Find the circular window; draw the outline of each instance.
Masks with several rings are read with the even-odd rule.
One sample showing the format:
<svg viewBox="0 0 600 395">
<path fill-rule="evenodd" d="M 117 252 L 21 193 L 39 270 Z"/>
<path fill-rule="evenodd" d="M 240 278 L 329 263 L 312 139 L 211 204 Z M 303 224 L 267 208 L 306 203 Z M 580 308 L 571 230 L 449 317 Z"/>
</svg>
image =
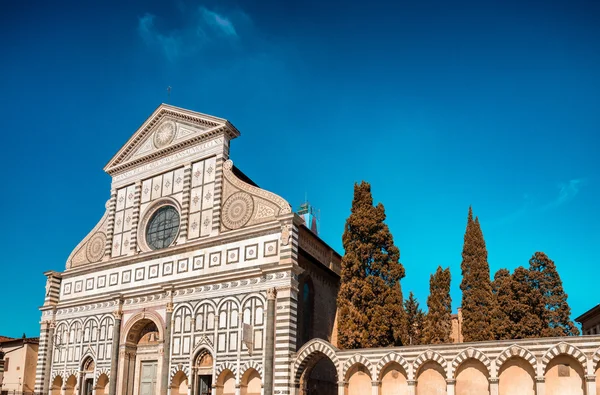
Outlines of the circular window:
<svg viewBox="0 0 600 395">
<path fill-rule="evenodd" d="M 148 222 L 146 230 L 146 244 L 153 250 L 161 249 L 171 245 L 175 239 L 178 233 L 180 221 L 179 213 L 175 207 L 168 205 L 159 208 L 152 216 Z"/>
</svg>

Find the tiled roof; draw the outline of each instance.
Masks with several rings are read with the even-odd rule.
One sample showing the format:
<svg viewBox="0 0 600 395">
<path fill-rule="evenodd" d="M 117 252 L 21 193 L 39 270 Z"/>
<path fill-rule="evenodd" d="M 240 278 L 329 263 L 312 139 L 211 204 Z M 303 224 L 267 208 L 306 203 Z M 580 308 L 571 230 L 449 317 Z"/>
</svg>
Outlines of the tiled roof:
<svg viewBox="0 0 600 395">
<path fill-rule="evenodd" d="M 0 342 L 6 341 L 8 340 L 12 340 L 14 339 L 10 337 L 2 336 L 0 334 Z"/>
</svg>

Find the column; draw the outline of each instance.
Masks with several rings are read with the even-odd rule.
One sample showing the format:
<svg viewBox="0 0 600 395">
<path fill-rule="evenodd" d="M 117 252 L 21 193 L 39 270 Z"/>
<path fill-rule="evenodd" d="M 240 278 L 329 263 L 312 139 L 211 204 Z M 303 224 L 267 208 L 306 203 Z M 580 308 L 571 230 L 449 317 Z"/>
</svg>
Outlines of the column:
<svg viewBox="0 0 600 395">
<path fill-rule="evenodd" d="M 274 358 L 275 344 L 274 340 L 275 334 L 275 315 L 277 292 L 275 288 L 271 288 L 267 290 L 267 310 L 266 333 L 265 350 L 264 348 L 265 355 L 264 378 L 264 395 L 273 395 Z"/>
<path fill-rule="evenodd" d="M 491 378 L 489 379 L 490 391 L 490 395 L 498 395 L 499 393 L 499 379 L 497 378 Z"/>
<path fill-rule="evenodd" d="M 536 384 L 536 395 L 545 395 L 545 377 L 537 377 L 535 378 Z"/>
<path fill-rule="evenodd" d="M 120 336 L 121 323 L 122 319 L 121 301 L 118 301 L 118 308 L 113 314 L 115 321 L 113 329 L 113 334 L 111 354 L 111 364 L 110 368 L 109 389 L 109 395 L 116 395 L 117 393 L 118 364 L 119 358 Z"/>
<path fill-rule="evenodd" d="M 372 381 L 372 395 L 379 395 L 379 389 L 381 382 L 382 381 Z"/>
<path fill-rule="evenodd" d="M 241 385 L 238 383 L 236 383 L 235 386 L 235 395 L 241 395 Z"/>
<path fill-rule="evenodd" d="M 191 370 L 191 376 L 189 379 L 190 386 L 189 391 L 188 390 L 189 395 L 195 395 L 196 389 L 196 379 L 197 371 L 195 366 L 192 366 Z"/>
<path fill-rule="evenodd" d="M 447 385 L 447 395 L 455 395 L 455 386 L 456 380 L 454 379 L 446 379 Z"/>
<path fill-rule="evenodd" d="M 338 384 L 338 395 L 345 395 L 345 390 L 348 383 L 344 381 L 339 381 Z"/>
<path fill-rule="evenodd" d="M 106 235 L 107 238 L 105 246 L 105 252 L 104 256 L 105 260 L 110 258 L 112 253 L 112 245 L 114 226 L 116 206 L 117 194 L 117 190 L 112 188 L 110 199 L 108 203 L 109 216 L 108 219 Z"/>
<path fill-rule="evenodd" d="M 586 390 L 586 395 L 597 395 L 596 386 L 596 376 L 594 375 L 586 375 L 585 378 L 587 392 Z"/>
<path fill-rule="evenodd" d="M 161 388 L 160 395 L 167 395 L 168 389 L 168 385 L 170 362 L 171 331 L 172 325 L 173 305 L 172 301 L 166 304 L 166 327 L 164 333 L 163 354 L 163 358 L 161 372 Z"/>
<path fill-rule="evenodd" d="M 408 387 L 407 390 L 407 395 L 415 395 L 416 393 L 416 380 L 407 380 Z"/>
</svg>

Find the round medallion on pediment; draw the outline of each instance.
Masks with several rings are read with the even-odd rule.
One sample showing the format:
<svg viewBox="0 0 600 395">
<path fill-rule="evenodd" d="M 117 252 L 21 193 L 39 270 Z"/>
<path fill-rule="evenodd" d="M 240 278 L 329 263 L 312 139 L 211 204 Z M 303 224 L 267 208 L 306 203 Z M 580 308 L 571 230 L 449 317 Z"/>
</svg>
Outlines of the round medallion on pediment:
<svg viewBox="0 0 600 395">
<path fill-rule="evenodd" d="M 229 229 L 237 229 L 245 225 L 250 219 L 252 215 L 254 206 L 252 196 L 245 192 L 236 192 L 227 199 L 224 205 L 223 212 L 223 225 Z"/>
<path fill-rule="evenodd" d="M 170 121 L 164 121 L 158 128 L 155 132 L 153 138 L 153 142 L 155 147 L 159 149 L 164 147 L 171 143 L 175 137 L 176 133 L 176 124 Z"/>
<path fill-rule="evenodd" d="M 86 256 L 89 262 L 93 262 L 92 263 L 100 261 L 104 255 L 104 251 L 106 243 L 106 235 L 102 232 L 96 232 L 91 238 L 87 245 L 86 252 Z"/>
</svg>

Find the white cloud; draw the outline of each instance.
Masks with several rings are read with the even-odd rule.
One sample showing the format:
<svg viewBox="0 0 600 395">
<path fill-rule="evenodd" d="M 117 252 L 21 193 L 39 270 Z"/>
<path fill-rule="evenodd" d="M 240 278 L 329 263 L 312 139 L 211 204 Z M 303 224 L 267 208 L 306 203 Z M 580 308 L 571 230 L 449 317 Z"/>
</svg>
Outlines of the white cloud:
<svg viewBox="0 0 600 395">
<path fill-rule="evenodd" d="M 159 49 L 169 61 L 174 61 L 182 56 L 194 54 L 204 49 L 211 44 L 221 44 L 226 41 L 230 41 L 239 39 L 239 31 L 234 24 L 234 20 L 243 25 L 247 25 L 251 22 L 249 17 L 244 13 L 238 10 L 230 12 L 228 16 L 202 6 L 195 9 L 195 12 L 189 12 L 182 4 L 179 8 L 182 21 L 173 29 L 161 29 L 156 25 L 160 18 L 153 14 L 147 13 L 138 19 L 137 29 L 140 36 L 148 47 Z"/>
</svg>

